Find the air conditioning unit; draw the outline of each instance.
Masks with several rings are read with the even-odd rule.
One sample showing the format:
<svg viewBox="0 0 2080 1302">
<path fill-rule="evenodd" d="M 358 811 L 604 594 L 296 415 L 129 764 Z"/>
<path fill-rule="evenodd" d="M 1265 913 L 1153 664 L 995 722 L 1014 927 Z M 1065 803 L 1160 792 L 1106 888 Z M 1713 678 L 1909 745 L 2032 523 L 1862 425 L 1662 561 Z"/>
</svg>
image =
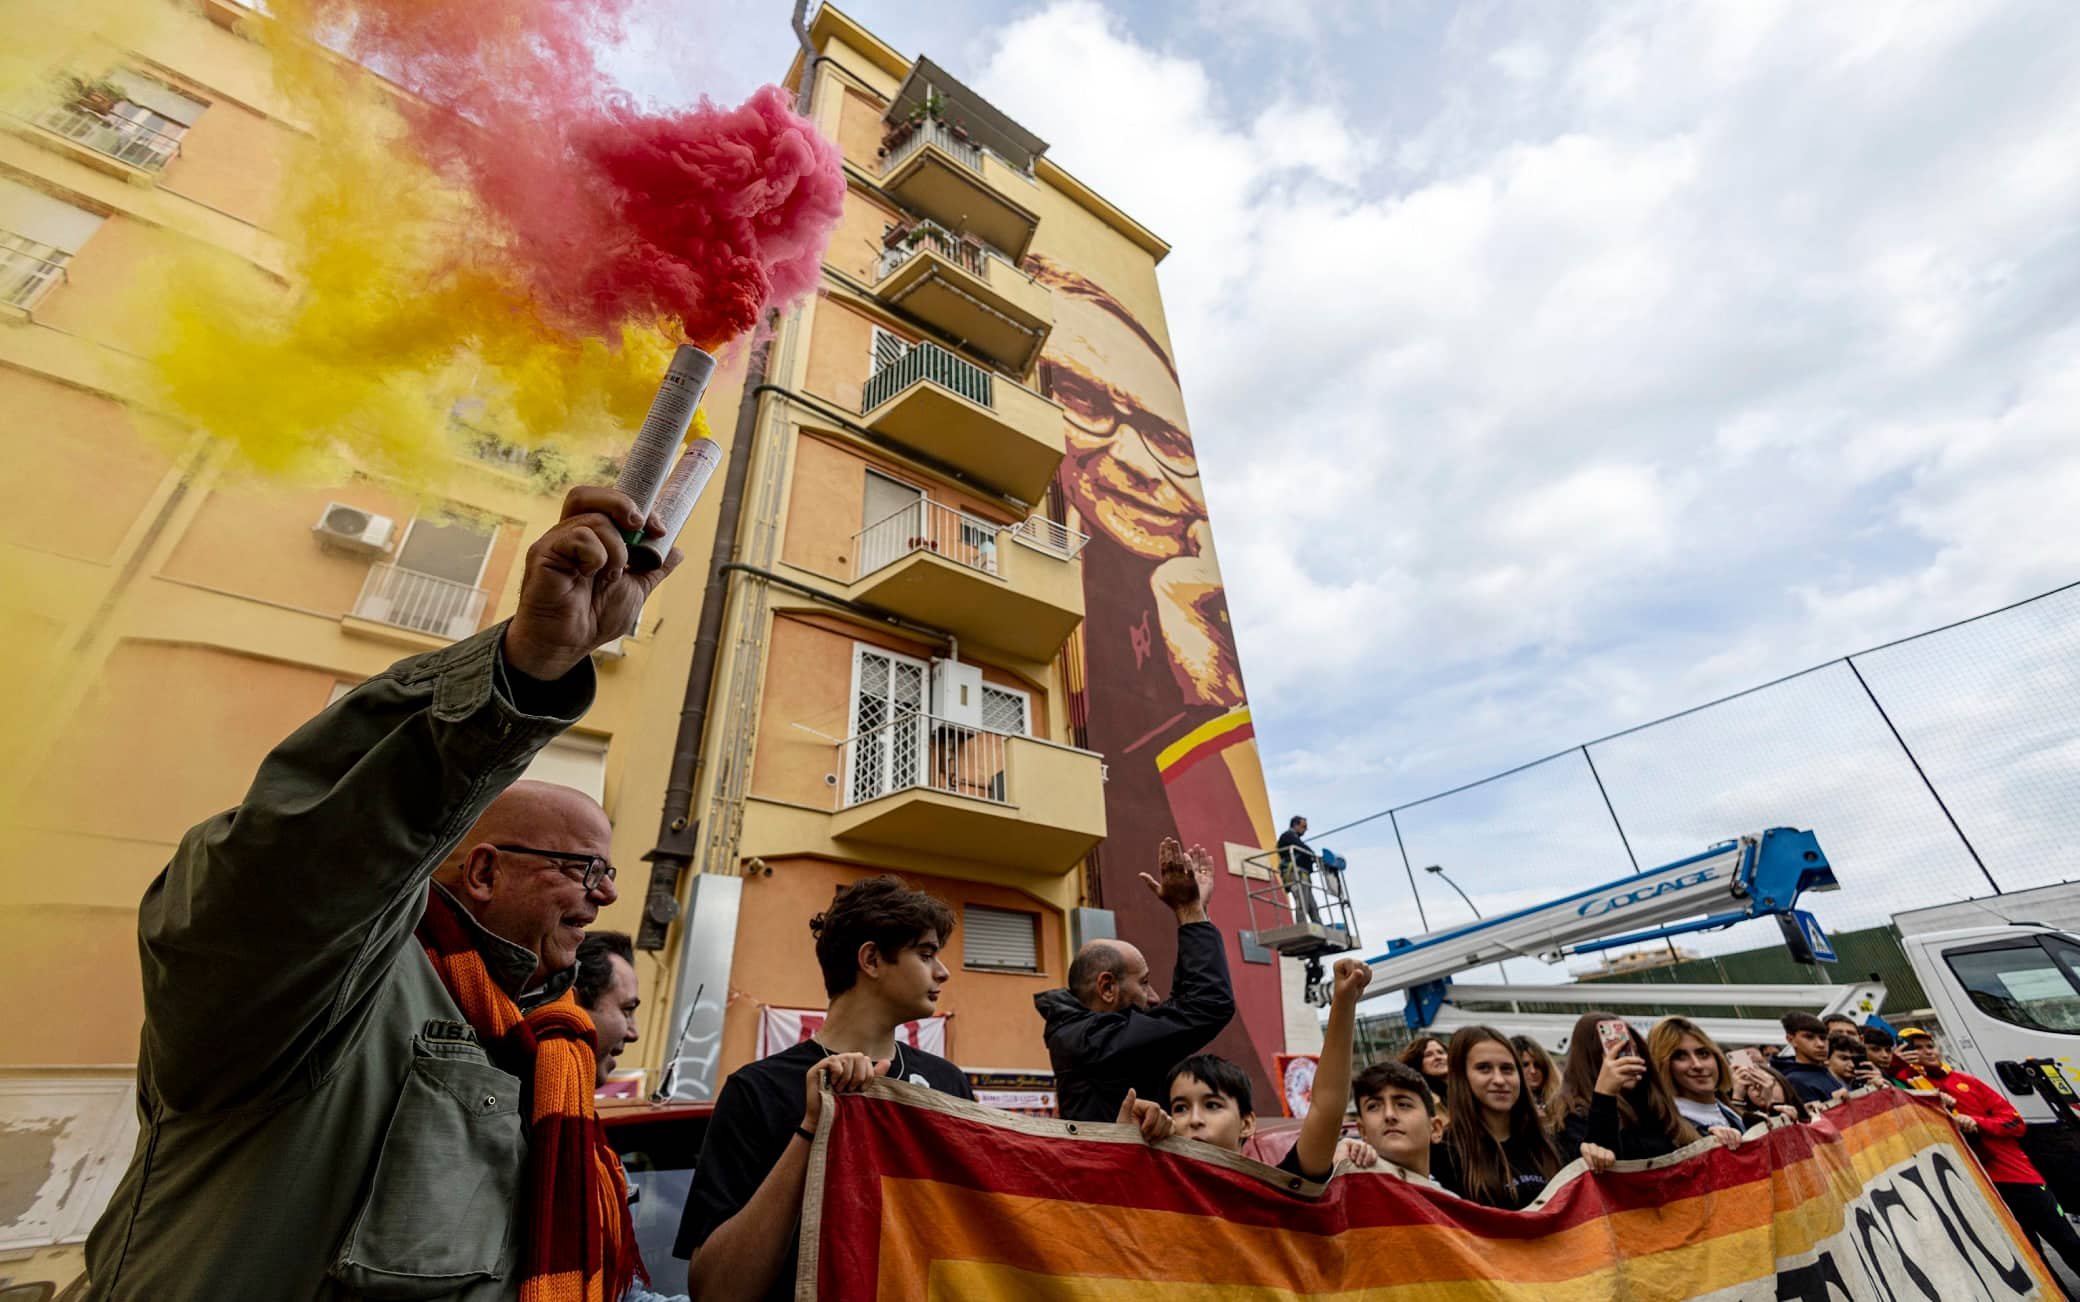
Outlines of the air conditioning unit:
<svg viewBox="0 0 2080 1302">
<path fill-rule="evenodd" d="M 934 660 L 931 666 L 931 713 L 944 722 L 979 728 L 982 723 L 982 672 L 980 666 L 949 660 Z"/>
<path fill-rule="evenodd" d="M 328 502 L 312 530 L 322 546 L 359 555 L 381 555 L 389 550 L 396 528 L 395 520 L 342 503 Z"/>
</svg>

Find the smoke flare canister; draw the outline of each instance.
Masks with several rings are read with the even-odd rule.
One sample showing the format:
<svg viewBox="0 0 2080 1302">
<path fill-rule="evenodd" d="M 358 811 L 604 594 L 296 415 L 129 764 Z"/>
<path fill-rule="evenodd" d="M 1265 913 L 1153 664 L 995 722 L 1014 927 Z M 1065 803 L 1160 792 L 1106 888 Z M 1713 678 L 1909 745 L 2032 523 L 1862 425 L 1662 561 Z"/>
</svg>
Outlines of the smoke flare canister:
<svg viewBox="0 0 2080 1302">
<path fill-rule="evenodd" d="M 631 498 L 645 515 L 651 512 L 673 466 L 673 457 L 683 442 L 717 363 L 713 355 L 688 343 L 678 346 L 617 480 L 616 488 Z M 624 531 L 624 539 L 632 545 L 642 540 L 642 530 Z"/>
<path fill-rule="evenodd" d="M 715 440 L 703 437 L 689 443 L 662 488 L 655 508 L 667 527 L 661 537 L 638 540 L 629 548 L 628 567 L 631 572 L 646 572 L 661 567 L 723 456 L 723 448 Z"/>
</svg>

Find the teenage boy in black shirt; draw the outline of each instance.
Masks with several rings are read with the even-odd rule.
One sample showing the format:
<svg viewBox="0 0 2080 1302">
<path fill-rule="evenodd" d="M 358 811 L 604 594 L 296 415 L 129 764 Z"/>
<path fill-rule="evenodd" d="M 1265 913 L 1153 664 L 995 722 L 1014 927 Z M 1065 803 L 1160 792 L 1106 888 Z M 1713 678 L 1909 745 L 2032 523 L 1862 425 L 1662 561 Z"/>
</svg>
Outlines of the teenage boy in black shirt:
<svg viewBox="0 0 2080 1302">
<path fill-rule="evenodd" d="M 798 1226 L 810 1144 L 820 1116 L 820 1091 L 813 1079 L 822 1075 L 836 1092 L 857 1092 L 874 1076 L 888 1076 L 972 1100 L 965 1073 L 944 1059 L 897 1042 L 895 1032 L 903 1023 L 931 1016 L 949 971 L 936 957 L 956 921 L 946 903 L 886 876 L 861 881 L 838 893 L 829 910 L 810 921 L 830 1005 L 817 1037 L 739 1069 L 725 1083 L 708 1124 L 673 1254 L 689 1258 L 689 1288 L 692 1298 L 793 1298 Z"/>
</svg>

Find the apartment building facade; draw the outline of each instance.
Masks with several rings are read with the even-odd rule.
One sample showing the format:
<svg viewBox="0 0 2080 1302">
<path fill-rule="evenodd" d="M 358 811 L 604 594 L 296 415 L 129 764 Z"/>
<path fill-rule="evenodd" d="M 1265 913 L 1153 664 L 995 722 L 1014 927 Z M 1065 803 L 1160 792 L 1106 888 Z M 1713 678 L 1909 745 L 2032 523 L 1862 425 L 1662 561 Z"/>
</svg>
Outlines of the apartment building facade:
<svg viewBox="0 0 2080 1302">
<path fill-rule="evenodd" d="M 127 1157 L 135 1130 L 134 1067 L 142 1009 L 136 939 L 138 901 L 188 825 L 238 802 L 265 752 L 350 686 L 411 654 L 448 645 L 512 613 L 525 545 L 557 517 L 565 479 L 522 450 L 457 424 L 450 456 L 409 485 L 363 473 L 305 486 L 260 481 L 156 406 L 146 354 L 156 322 L 137 289 L 176 250 L 208 247 L 286 285 L 291 267 L 271 220 L 279 173 L 294 155 L 305 115 L 278 90 L 259 29 L 265 9 L 209 0 L 169 5 L 128 47 L 85 51 L 45 97 L 12 104 L 0 123 L 0 450 L 0 607 L 7 619 L 0 764 L 0 962 L 24 1009 L 0 1040 L 0 1121 L 14 1182 L 42 1163 L 43 1191 L 0 1219 L 0 1258 L 82 1240 Z M 689 572 L 653 598 L 636 633 L 597 655 L 598 701 L 583 723 L 540 755 L 532 774 L 587 790 L 613 814 L 625 888 L 640 899 L 642 856 L 654 839 L 716 514 L 705 502 L 684 533 Z M 710 390 L 713 410 L 735 409 L 737 379 L 725 373 Z M 610 480 L 612 468 L 585 461 L 576 477 Z"/>
<path fill-rule="evenodd" d="M 958 912 L 942 1021 L 915 1033 L 1017 1100 L 1046 1086 L 1035 993 L 1061 983 L 1078 940 L 1113 933 L 1137 942 L 1166 981 L 1175 927 L 1138 879 L 1165 835 L 1207 845 L 1227 869 L 1215 899 L 1243 1011 L 1217 1047 L 1267 1079 L 1298 992 L 1269 954 L 1247 943 L 1241 859 L 1270 845 L 1273 831 L 1155 277 L 1165 244 L 1048 158 L 1046 144 L 928 59 L 905 58 L 828 5 L 812 25 L 811 116 L 843 149 L 850 192 L 818 296 L 780 321 L 748 387 L 741 355 L 711 386 L 707 409 L 742 476 L 712 684 L 684 823 L 683 870 L 651 873 L 724 493 L 711 491 L 682 536 L 688 568 L 653 601 L 636 633 L 597 657 L 601 694 L 585 721 L 538 759 L 534 775 L 586 789 L 612 817 L 623 898 L 601 922 L 639 934 L 644 1038 L 623 1059 L 643 1089 L 706 1097 L 728 1071 L 814 1023 L 824 1005 L 807 923 L 842 885 L 887 870 L 944 896 Z M 447 645 L 512 612 L 524 544 L 555 518 L 562 486 L 524 452 L 460 427 L 439 482 L 400 484 L 366 473 L 299 488 L 249 479 L 210 438 L 156 408 L 135 286 L 175 248 L 200 243 L 287 283 L 291 262 L 270 222 L 276 186 L 304 128 L 254 35 L 266 6 L 199 0 L 73 72 L 80 81 L 0 122 L 0 606 L 11 626 L 1 676 L 0 950 L 13 986 L 63 1007 L 0 1036 L 0 1123 L 47 1172 L 43 1193 L 0 1229 L 0 1256 L 78 1242 L 99 1210 L 134 1136 L 132 1081 L 141 1009 L 135 939 L 137 901 L 189 824 L 237 801 L 266 750 L 353 684 L 411 653 Z"/>
<path fill-rule="evenodd" d="M 913 1032 L 1011 1097 L 1048 1064 L 1032 995 L 1061 983 L 1079 940 L 1114 933 L 1141 945 L 1163 984 L 1175 954 L 1175 923 L 1139 880 L 1166 835 L 1206 845 L 1227 870 L 1213 913 L 1227 935 L 1242 1013 L 1217 1048 L 1267 1076 L 1285 1041 L 1286 984 L 1272 955 L 1247 943 L 1241 859 L 1272 843 L 1271 821 L 1155 275 L 1167 245 L 1049 158 L 1045 142 L 928 58 L 907 58 L 830 4 L 818 10 L 787 84 L 810 83 L 809 114 L 843 150 L 849 190 L 820 293 L 779 327 L 757 392 L 742 523 L 696 804 L 699 836 L 688 890 L 653 881 L 658 914 L 683 910 L 665 938 L 675 980 L 666 1056 L 679 1095 L 703 1097 L 728 1070 L 805 1035 L 825 1004 L 807 923 L 839 887 L 892 870 L 953 904 L 961 924 L 942 955 L 953 972 L 937 1019 Z"/>
</svg>

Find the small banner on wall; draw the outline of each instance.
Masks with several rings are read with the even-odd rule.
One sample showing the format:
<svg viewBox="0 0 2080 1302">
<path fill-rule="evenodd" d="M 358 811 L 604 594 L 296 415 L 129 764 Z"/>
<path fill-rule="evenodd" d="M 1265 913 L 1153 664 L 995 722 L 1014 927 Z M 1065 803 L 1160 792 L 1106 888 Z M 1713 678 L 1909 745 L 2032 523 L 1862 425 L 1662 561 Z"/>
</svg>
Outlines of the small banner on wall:
<svg viewBox="0 0 2080 1302">
<path fill-rule="evenodd" d="M 1036 1071 L 963 1068 L 978 1103 L 1009 1112 L 1033 1116 L 1053 1117 L 1057 1115 L 1056 1079 L 1051 1071 Z"/>
<path fill-rule="evenodd" d="M 1675 1154 L 1595 1174 L 1571 1164 L 1525 1212 L 1494 1211 L 1388 1173 L 1343 1168 L 1322 1186 L 1188 1139 L 1148 1145 L 1132 1127 L 1023 1118 L 901 1083 L 878 1081 L 823 1108 L 805 1190 L 797 1298 L 839 1302 L 936 1297 L 993 1302 L 1172 1297 L 1664 1299 L 1711 1298 L 1713 1302 L 1887 1298 L 2058 1299 L 2060 1291 L 1935 1099 L 1883 1088 L 1831 1106 L 1812 1124 L 1781 1122 L 1730 1148 L 1708 1138 Z"/>
<path fill-rule="evenodd" d="M 757 1057 L 763 1058 L 813 1038 L 827 1017 L 827 1010 L 795 1009 L 766 1006 L 761 1011 Z M 906 1023 L 897 1028 L 897 1038 L 902 1043 L 943 1058 L 947 1056 L 947 1017 L 943 1015 Z"/>
<path fill-rule="evenodd" d="M 1284 1116 L 1304 1119 L 1310 1110 L 1312 1093 L 1319 1062 L 1318 1055 L 1277 1054 L 1275 1058 L 1275 1067 Z"/>
</svg>

